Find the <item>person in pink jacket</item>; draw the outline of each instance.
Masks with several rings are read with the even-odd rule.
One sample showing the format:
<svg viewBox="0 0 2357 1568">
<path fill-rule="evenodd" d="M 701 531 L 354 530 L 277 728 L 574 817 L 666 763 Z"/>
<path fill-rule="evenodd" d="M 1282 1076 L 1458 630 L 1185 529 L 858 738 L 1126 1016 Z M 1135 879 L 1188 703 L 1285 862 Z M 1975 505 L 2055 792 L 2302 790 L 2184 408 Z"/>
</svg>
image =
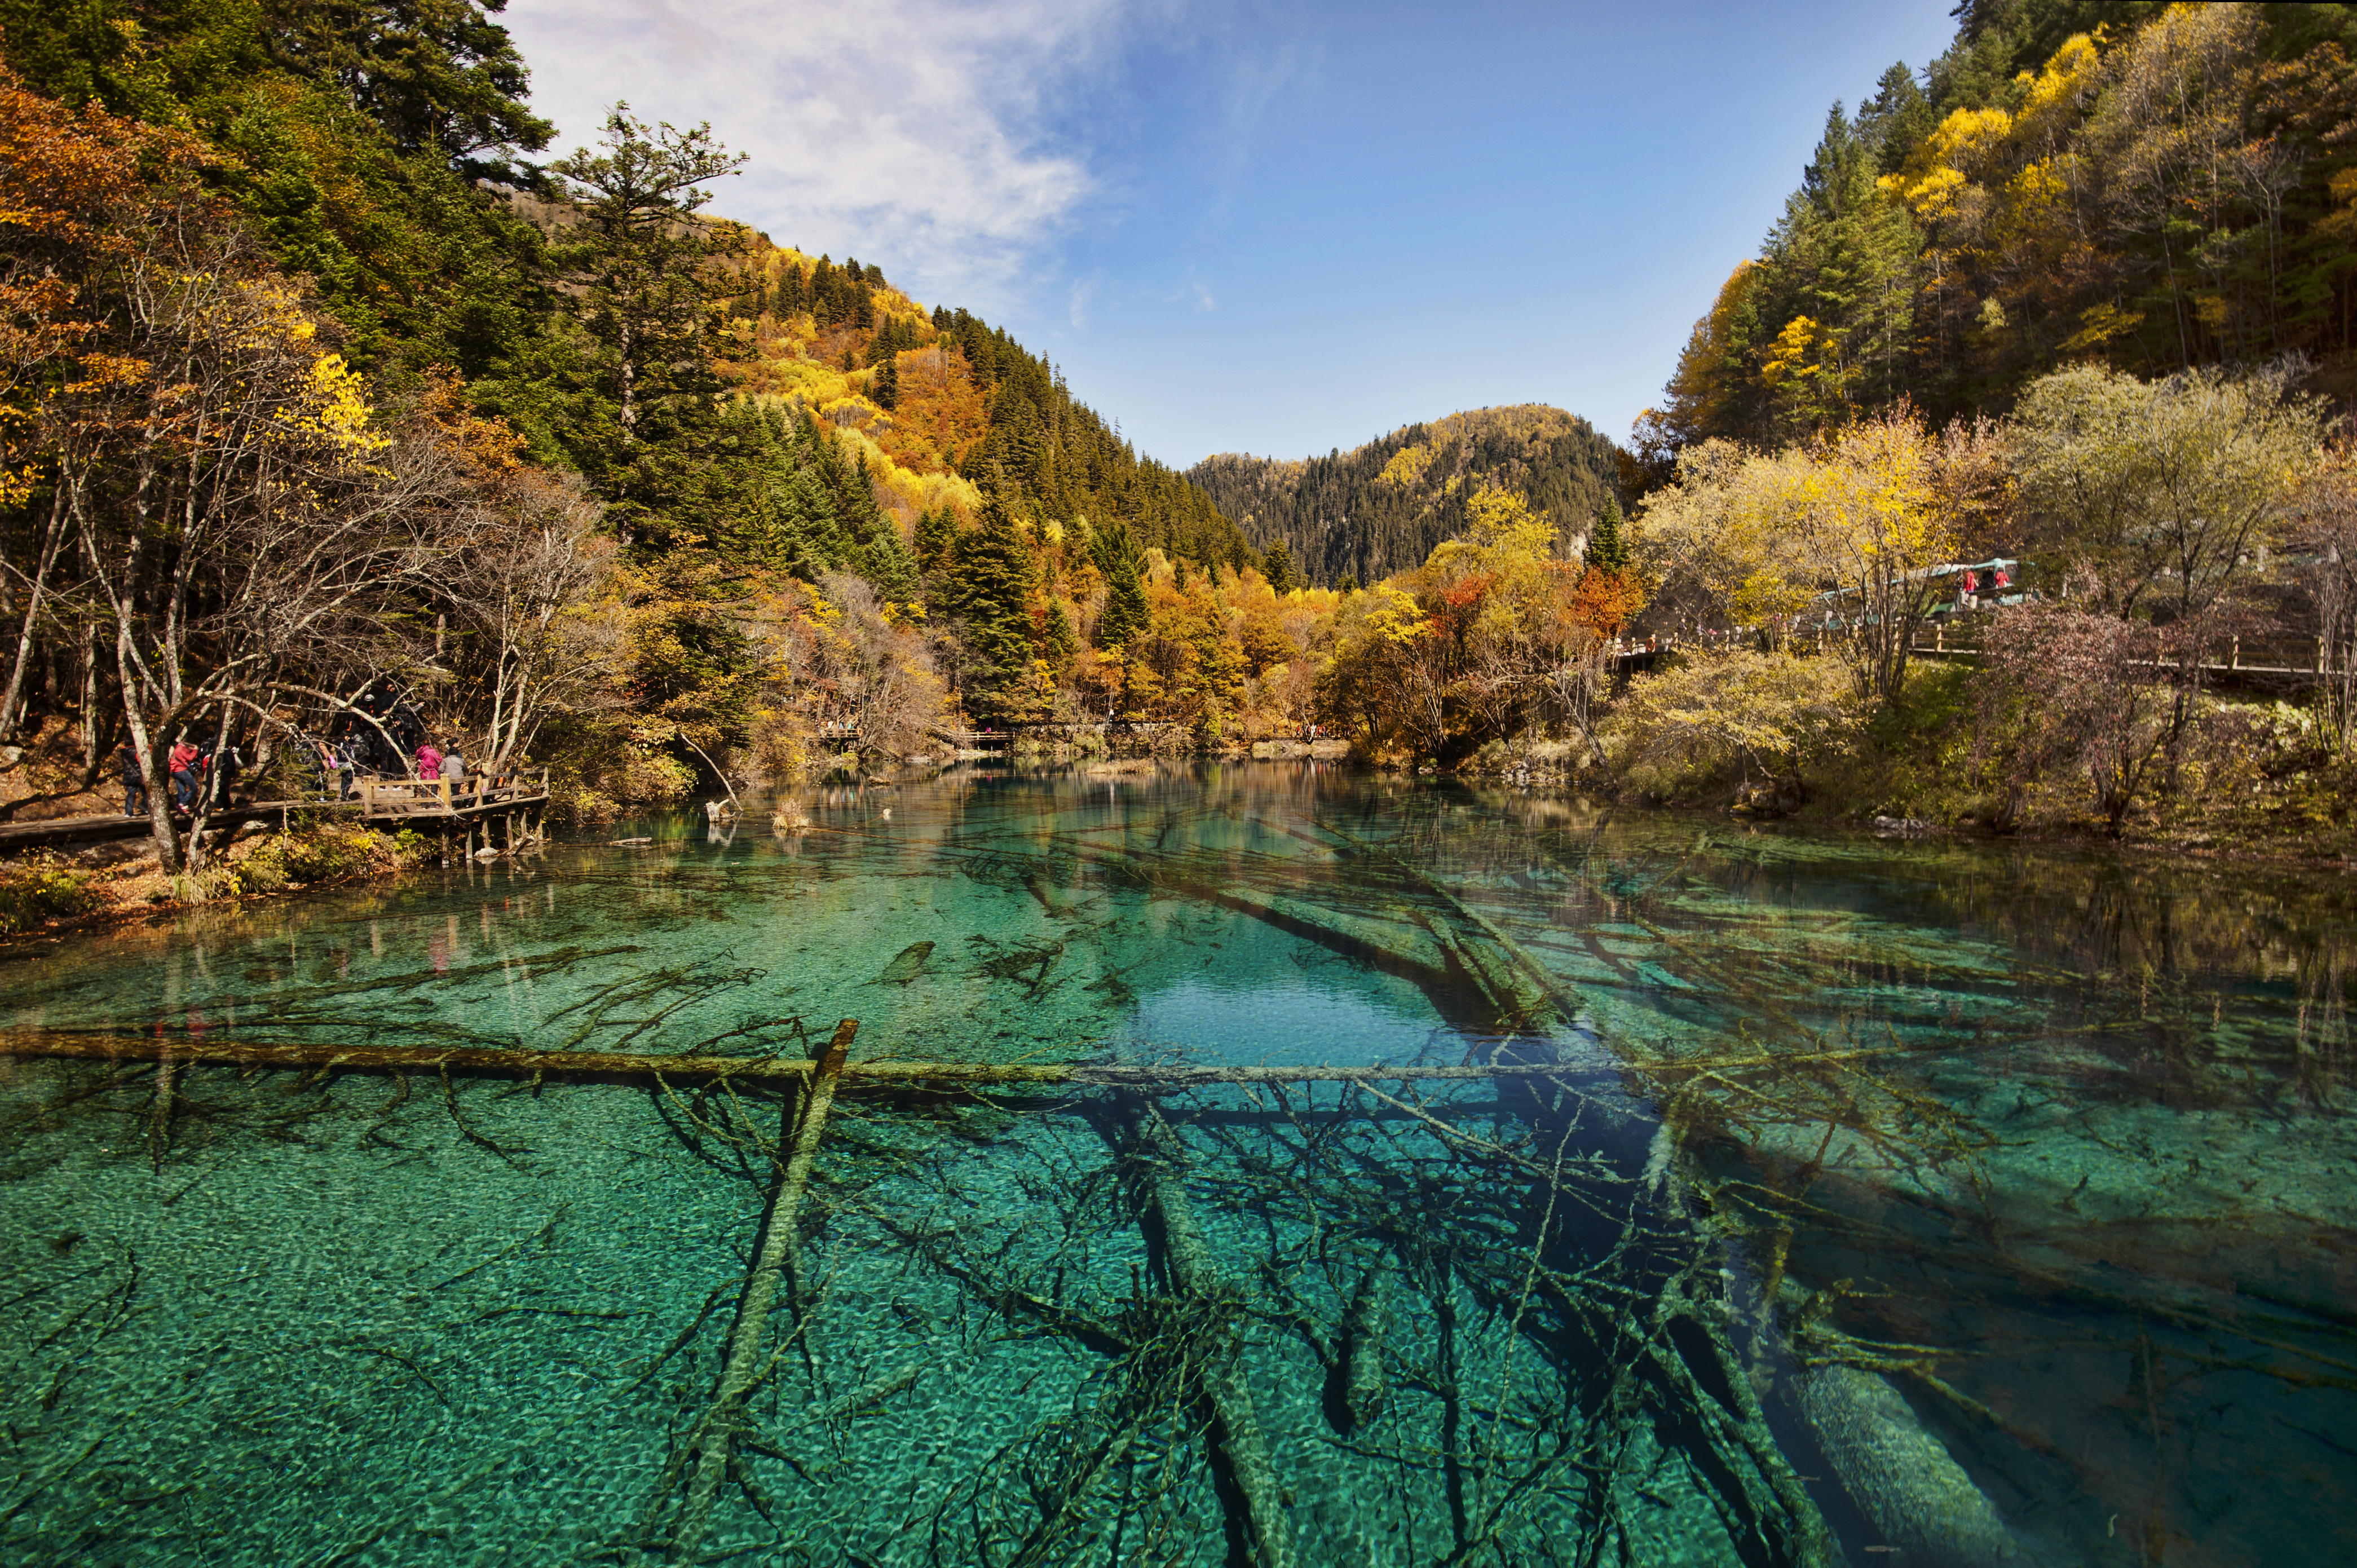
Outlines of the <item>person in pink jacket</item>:
<svg viewBox="0 0 2357 1568">
<path fill-rule="evenodd" d="M 441 754 L 429 738 L 420 746 L 415 754 L 418 779 L 426 781 L 438 781 L 441 758 Z"/>
</svg>

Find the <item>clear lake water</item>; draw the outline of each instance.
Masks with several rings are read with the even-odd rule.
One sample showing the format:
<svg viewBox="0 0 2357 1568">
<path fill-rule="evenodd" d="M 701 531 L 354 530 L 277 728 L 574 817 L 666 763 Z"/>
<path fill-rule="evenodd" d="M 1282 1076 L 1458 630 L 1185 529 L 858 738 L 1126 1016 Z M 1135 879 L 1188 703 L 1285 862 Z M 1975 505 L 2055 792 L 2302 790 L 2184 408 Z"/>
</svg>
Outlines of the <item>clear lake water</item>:
<svg viewBox="0 0 2357 1568">
<path fill-rule="evenodd" d="M 855 1017 L 854 1060 L 1523 1068 L 1490 1077 L 1176 1088 L 843 1086 L 819 1140 L 780 1302 L 748 1340 L 760 1373 L 741 1410 L 714 1406 L 801 1105 L 791 1086 L 190 1065 L 160 1095 L 156 1064 L 0 1055 L 0 1559 L 14 1563 L 1631 1564 L 2281 1564 L 2357 1561 L 2357 1150 L 2348 1006 L 2357 983 L 2357 900 L 2348 875 L 1982 841 L 1908 842 L 1279 763 L 1102 774 L 963 768 L 936 779 L 802 791 L 809 832 L 711 828 L 699 808 L 560 836 L 544 852 L 21 948 L 0 964 L 0 1028 L 168 1038 L 802 1057 Z"/>
</svg>

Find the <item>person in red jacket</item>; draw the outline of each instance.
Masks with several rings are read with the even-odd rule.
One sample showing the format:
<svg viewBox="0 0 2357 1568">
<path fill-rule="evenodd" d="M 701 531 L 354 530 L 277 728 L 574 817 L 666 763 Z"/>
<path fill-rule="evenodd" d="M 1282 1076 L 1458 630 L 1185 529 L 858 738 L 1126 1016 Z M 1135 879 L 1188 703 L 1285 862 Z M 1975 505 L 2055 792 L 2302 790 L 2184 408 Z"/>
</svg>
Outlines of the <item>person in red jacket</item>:
<svg viewBox="0 0 2357 1568">
<path fill-rule="evenodd" d="M 425 781 L 437 781 L 439 778 L 441 754 L 430 738 L 420 744 L 415 754 L 418 779 Z"/>
<path fill-rule="evenodd" d="M 198 747 L 183 736 L 173 745 L 167 756 L 167 765 L 173 787 L 175 810 L 192 812 L 199 783 L 196 768 L 200 755 Z"/>
</svg>

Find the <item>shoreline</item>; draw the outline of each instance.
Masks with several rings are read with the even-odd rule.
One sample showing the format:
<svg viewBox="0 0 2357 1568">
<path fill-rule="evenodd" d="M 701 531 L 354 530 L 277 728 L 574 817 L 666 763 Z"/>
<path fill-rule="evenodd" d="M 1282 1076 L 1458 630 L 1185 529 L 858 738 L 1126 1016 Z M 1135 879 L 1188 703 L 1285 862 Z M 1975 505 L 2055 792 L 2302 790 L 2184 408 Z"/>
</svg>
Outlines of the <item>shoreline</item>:
<svg viewBox="0 0 2357 1568">
<path fill-rule="evenodd" d="M 1167 765 L 1178 769 L 1201 763 L 1338 761 L 1351 771 L 1470 788 L 1508 789 L 1524 795 L 1577 796 L 1610 810 L 1708 820 L 1726 825 L 1792 829 L 1915 844 L 1938 843 L 1990 847 L 2014 845 L 2052 853 L 2100 852 L 2144 858 L 2165 854 L 2222 868 L 2266 869 L 2345 877 L 2357 870 L 2357 853 L 2309 852 L 2255 843 L 2186 843 L 2149 835 L 2114 838 L 2098 832 L 2038 825 L 2009 831 L 1910 818 L 1903 830 L 1878 829 L 1874 819 L 1840 817 L 1810 811 L 1774 814 L 1738 811 L 1730 805 L 1622 800 L 1600 783 L 1584 788 L 1566 776 L 1523 779 L 1502 773 L 1346 762 L 1340 743 L 1263 743 L 1237 748 L 1120 758 L 1092 755 L 1057 759 L 985 756 L 972 760 L 1024 771 L 1070 770 L 1075 777 L 1134 777 Z M 441 858 L 385 833 L 356 825 L 250 833 L 224 844 L 211 875 L 233 878 L 261 853 L 280 857 L 327 837 L 349 851 L 364 841 L 371 852 L 364 863 L 317 880 L 285 878 L 272 886 L 226 887 L 195 898 L 170 896 L 180 878 L 163 873 L 148 854 L 83 870 L 71 864 L 79 856 L 36 849 L 0 864 L 12 866 L 36 863 L 85 880 L 80 886 L 105 901 L 98 908 L 53 917 L 0 935 L 0 963 L 12 962 L 62 941 L 131 926 L 180 918 L 203 908 L 244 908 L 296 896 L 393 882 L 421 868 L 447 869 Z M 640 803 L 639 811 L 693 811 L 698 801 Z M 522 846 L 527 854 L 546 848 L 550 839 Z M 1271 756 L 1260 749 L 1272 744 L 1287 748 Z"/>
</svg>

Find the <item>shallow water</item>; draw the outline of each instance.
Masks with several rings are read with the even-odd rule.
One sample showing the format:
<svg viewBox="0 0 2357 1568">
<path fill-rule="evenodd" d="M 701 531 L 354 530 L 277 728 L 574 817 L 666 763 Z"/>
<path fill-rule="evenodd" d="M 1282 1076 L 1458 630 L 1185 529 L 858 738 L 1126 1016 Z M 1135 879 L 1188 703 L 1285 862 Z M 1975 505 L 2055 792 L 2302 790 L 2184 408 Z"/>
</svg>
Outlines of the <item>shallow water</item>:
<svg viewBox="0 0 2357 1568">
<path fill-rule="evenodd" d="M 709 834 L 699 814 L 626 823 L 528 861 L 190 917 L 0 965 L 0 1025 L 270 1040 L 802 1055 L 843 1016 L 860 1020 L 854 1058 L 1548 1066 L 1535 1079 L 1004 1095 L 846 1089 L 827 1128 L 804 1213 L 799 1284 L 765 1330 L 763 1381 L 694 1556 L 807 1563 L 2266 1563 L 2357 1559 L 2357 1121 L 2350 1108 L 2352 898 L 2347 879 L 1992 845 L 1882 842 L 1268 765 L 1113 779 L 978 774 L 819 797 L 807 835 Z M 791 1095 L 488 1077 L 186 1069 L 159 1128 L 155 1067 L 0 1058 L 1 1554 L 21 1563 L 516 1563 L 683 1560 L 683 1447 L 709 1406 L 793 1111 Z"/>
</svg>

